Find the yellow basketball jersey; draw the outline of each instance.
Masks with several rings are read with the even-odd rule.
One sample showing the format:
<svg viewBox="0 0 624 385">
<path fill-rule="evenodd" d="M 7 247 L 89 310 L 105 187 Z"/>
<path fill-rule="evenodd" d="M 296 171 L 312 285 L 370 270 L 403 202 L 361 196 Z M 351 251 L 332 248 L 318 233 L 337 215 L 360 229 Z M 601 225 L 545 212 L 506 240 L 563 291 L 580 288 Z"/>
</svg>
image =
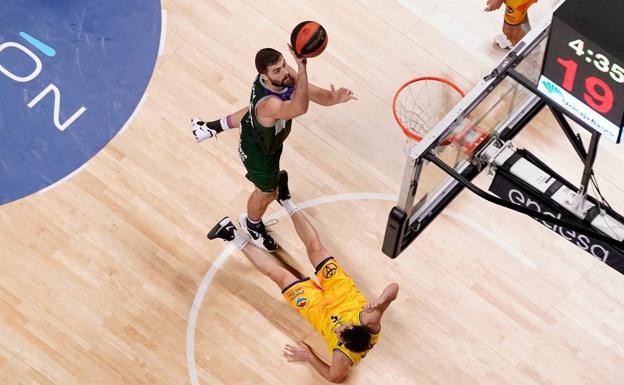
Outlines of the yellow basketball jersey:
<svg viewBox="0 0 624 385">
<path fill-rule="evenodd" d="M 334 329 L 344 324 L 350 324 L 355 326 L 362 325 L 360 317 L 364 304 L 360 304 L 359 301 L 346 304 L 335 308 L 334 312 L 318 320 L 314 325 L 315 329 L 319 331 L 322 335 L 327 344 L 327 348 L 331 353 L 335 350 L 339 350 L 351 360 L 354 365 L 358 363 L 378 341 L 379 337 L 378 333 L 371 333 L 371 341 L 369 349 L 361 353 L 352 352 L 339 342 L 338 337 L 334 331 Z"/>
<path fill-rule="evenodd" d="M 505 0 L 506 7 L 504 20 L 507 24 L 514 25 L 518 25 L 524 22 L 526 18 L 528 12 L 528 8 L 538 0 Z"/>
<path fill-rule="evenodd" d="M 340 343 L 334 329 L 342 325 L 350 324 L 356 326 L 361 324 L 360 314 L 367 301 L 363 294 L 358 289 L 351 278 L 333 258 L 329 258 L 321 263 L 316 274 L 320 282 L 320 286 L 308 278 L 294 282 L 283 290 L 283 295 L 290 305 L 313 326 L 315 330 L 319 332 L 327 343 L 327 348 L 331 354 L 334 350 L 339 350 L 349 358 L 355 366 L 378 341 L 380 334 L 371 332 L 371 344 L 368 350 L 360 353 L 352 352 Z"/>
</svg>

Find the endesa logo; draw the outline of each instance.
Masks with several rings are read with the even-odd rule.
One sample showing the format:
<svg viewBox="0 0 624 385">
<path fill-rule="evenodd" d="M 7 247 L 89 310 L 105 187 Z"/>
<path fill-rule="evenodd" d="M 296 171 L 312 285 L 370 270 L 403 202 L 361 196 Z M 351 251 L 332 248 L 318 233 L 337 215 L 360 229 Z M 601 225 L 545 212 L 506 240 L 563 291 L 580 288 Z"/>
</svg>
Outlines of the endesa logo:
<svg viewBox="0 0 624 385">
<path fill-rule="evenodd" d="M 609 251 L 601 245 L 594 242 L 587 236 L 565 228 L 561 226 L 549 224 L 547 221 L 538 220 L 541 224 L 555 232 L 582 249 L 588 252 L 595 257 L 605 262 L 609 256 Z M 543 209 L 540 203 L 528 197 L 520 191 L 516 189 L 511 189 L 508 194 L 508 198 L 511 202 L 525 207 L 530 209 L 558 219 L 562 218 L 562 213 L 554 213 Z"/>
<path fill-rule="evenodd" d="M 60 1 L 46 2 L 17 0 L 0 7 L 0 204 L 7 203 L 41 190 L 59 181 L 79 168 L 96 154 L 123 128 L 141 101 L 153 72 L 160 44 L 161 26 L 160 0 L 110 0 L 99 2 Z"/>
</svg>

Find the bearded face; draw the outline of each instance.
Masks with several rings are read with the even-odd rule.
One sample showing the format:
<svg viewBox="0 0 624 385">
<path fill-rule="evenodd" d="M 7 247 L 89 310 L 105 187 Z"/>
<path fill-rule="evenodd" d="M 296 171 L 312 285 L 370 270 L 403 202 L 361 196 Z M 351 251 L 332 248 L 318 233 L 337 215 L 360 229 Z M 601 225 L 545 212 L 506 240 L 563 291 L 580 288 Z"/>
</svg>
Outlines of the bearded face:
<svg viewBox="0 0 624 385">
<path fill-rule="evenodd" d="M 272 86 L 282 88 L 290 86 L 294 84 L 294 79 L 290 75 L 286 67 L 286 62 L 282 56 L 276 63 L 268 67 L 266 75 L 268 79 Z"/>
</svg>

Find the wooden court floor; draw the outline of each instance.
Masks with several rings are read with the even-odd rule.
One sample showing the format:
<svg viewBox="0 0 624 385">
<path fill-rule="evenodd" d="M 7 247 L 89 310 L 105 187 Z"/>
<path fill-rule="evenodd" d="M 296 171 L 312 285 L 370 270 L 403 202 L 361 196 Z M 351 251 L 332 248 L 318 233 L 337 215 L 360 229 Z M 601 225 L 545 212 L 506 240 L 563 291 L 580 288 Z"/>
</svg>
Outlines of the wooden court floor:
<svg viewBox="0 0 624 385">
<path fill-rule="evenodd" d="M 404 159 L 404 139 L 392 119 L 390 103 L 397 86 L 414 76 L 428 75 L 445 76 L 469 90 L 504 54 L 493 49 L 490 42 L 501 26 L 502 12 L 483 13 L 484 0 L 320 1 L 163 0 L 168 19 L 165 44 L 143 106 L 135 120 L 76 175 L 52 189 L 0 207 L 0 384 L 131 385 L 200 384 L 324 384 L 310 366 L 289 363 L 281 356 L 284 344 L 302 339 L 327 356 L 319 336 L 283 301 L 279 291 L 238 252 L 228 253 L 224 243 L 206 240 L 205 233 L 220 217 L 242 213 L 251 188 L 237 154 L 238 133 L 227 132 L 214 141 L 195 144 L 189 128 L 189 117 L 217 118 L 248 103 L 255 51 L 267 46 L 285 51 L 291 28 L 302 20 L 317 20 L 327 28 L 330 39 L 327 51 L 307 65 L 310 81 L 326 88 L 331 83 L 353 89 L 360 100 L 328 108 L 314 106 L 294 123 L 281 163 L 289 172 L 294 200 L 312 205 L 306 211 L 330 250 L 343 264 L 367 296 L 377 295 L 391 280 L 401 284 L 400 296 L 385 316 L 380 343 L 351 373 L 347 384 L 548 385 L 621 385 L 624 363 L 624 277 L 530 219 L 491 205 L 464 191 L 403 255 L 392 261 L 380 252 L 387 214 L 395 202 L 384 199 L 398 193 Z M 517 139 L 516 146 L 529 148 L 564 176 L 578 183 L 583 172 L 579 161 L 552 118 L 543 112 Z M 624 211 L 624 183 L 620 175 L 624 149 L 602 140 L 595 169 L 603 193 L 615 208 Z M 280 256 L 307 275 L 314 272 L 287 216 L 272 228 L 281 247 Z M 555 0 L 542 0 L 529 11 L 533 21 L 548 13 Z M 490 178 L 482 174 L 476 182 L 486 188 Z M 280 206 L 272 204 L 268 214 L 280 213 Z"/>
</svg>

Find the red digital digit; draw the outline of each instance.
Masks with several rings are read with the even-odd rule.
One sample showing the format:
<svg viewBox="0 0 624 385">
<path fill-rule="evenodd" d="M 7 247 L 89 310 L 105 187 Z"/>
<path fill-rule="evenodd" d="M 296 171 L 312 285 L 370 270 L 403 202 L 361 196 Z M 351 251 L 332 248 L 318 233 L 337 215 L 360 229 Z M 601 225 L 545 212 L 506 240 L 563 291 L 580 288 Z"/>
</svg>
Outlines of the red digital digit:
<svg viewBox="0 0 624 385">
<path fill-rule="evenodd" d="M 563 80 L 562 87 L 569 92 L 572 92 L 573 87 L 578 65 L 574 60 L 565 60 L 557 56 L 557 62 L 562 65 L 565 69 L 564 77 Z"/>
<path fill-rule="evenodd" d="M 614 94 L 610 87 L 602 80 L 596 77 L 588 77 L 585 82 L 586 91 L 583 95 L 586 104 L 598 112 L 605 114 L 612 110 L 614 99 Z"/>
</svg>

